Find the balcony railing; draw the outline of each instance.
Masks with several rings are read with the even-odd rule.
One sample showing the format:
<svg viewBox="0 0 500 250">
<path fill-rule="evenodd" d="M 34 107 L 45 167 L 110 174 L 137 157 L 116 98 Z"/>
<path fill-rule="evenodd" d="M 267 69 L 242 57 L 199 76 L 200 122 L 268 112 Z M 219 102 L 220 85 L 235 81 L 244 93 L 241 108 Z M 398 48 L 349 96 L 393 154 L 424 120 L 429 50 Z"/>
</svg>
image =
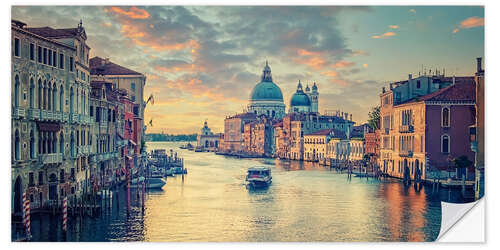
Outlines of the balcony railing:
<svg viewBox="0 0 500 250">
<path fill-rule="evenodd" d="M 15 107 L 13 110 L 13 118 L 18 118 L 25 117 L 26 113 L 25 115 L 26 112 L 24 108 Z"/>
<path fill-rule="evenodd" d="M 413 157 L 413 151 L 409 150 L 404 150 L 399 152 L 399 156 L 404 157 Z"/>
<path fill-rule="evenodd" d="M 70 113 L 70 122 L 74 123 L 78 123 L 79 121 L 79 115 L 74 113 Z"/>
<path fill-rule="evenodd" d="M 45 110 L 41 110 L 41 119 L 44 120 L 53 120 L 53 112 L 51 111 Z"/>
<path fill-rule="evenodd" d="M 67 122 L 69 121 L 69 113 L 64 113 L 66 112 L 62 113 L 62 121 Z"/>
<path fill-rule="evenodd" d="M 62 153 L 53 153 L 49 154 L 44 154 L 40 155 L 40 160 L 42 163 L 43 164 L 51 164 L 62 163 L 63 161 Z"/>
<path fill-rule="evenodd" d="M 53 111 L 53 119 L 57 121 L 62 121 L 62 112 L 57 111 Z"/>
<path fill-rule="evenodd" d="M 413 125 L 401 125 L 399 128 L 399 132 L 402 133 L 411 133 L 415 130 L 414 129 Z"/>
<path fill-rule="evenodd" d="M 108 126 L 109 125 L 105 122 L 101 122 L 100 125 L 100 129 L 103 130 L 107 130 Z"/>
<path fill-rule="evenodd" d="M 39 120 L 40 118 L 40 111 L 41 110 L 32 108 L 28 110 L 28 118 L 34 120 Z"/>
</svg>

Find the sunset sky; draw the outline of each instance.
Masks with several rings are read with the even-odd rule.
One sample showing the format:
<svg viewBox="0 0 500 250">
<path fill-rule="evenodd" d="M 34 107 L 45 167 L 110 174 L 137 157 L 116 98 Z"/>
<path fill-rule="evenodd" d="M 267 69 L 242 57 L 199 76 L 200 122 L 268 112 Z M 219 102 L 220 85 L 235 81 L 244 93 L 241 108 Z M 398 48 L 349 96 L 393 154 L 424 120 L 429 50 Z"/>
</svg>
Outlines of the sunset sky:
<svg viewBox="0 0 500 250">
<path fill-rule="evenodd" d="M 205 118 L 214 132 L 223 132 L 223 122 L 225 117 L 242 111 L 247 105 L 251 89 L 257 82 L 267 59 L 271 68 L 274 82 L 282 89 L 286 108 L 299 80 L 305 85 L 317 82 L 319 93 L 319 111 L 340 109 L 351 114 L 356 122 L 365 122 L 370 108 L 378 105 L 381 88 L 390 82 L 408 79 L 408 74 L 418 75 L 420 68 L 445 70 L 447 75 L 472 75 L 475 71 L 475 57 L 484 57 L 484 9 L 480 7 L 399 6 L 395 7 L 256 7 L 146 6 L 129 7 L 87 6 L 29 7 L 13 6 L 12 18 L 25 22 L 30 27 L 50 26 L 56 28 L 76 27 L 81 18 L 88 37 L 87 42 L 91 48 L 91 56 L 109 57 L 111 61 L 146 74 L 145 98 L 153 93 L 156 102 L 145 109 L 145 121 L 153 120 L 153 126 L 146 132 L 195 133 L 199 131 Z"/>
</svg>

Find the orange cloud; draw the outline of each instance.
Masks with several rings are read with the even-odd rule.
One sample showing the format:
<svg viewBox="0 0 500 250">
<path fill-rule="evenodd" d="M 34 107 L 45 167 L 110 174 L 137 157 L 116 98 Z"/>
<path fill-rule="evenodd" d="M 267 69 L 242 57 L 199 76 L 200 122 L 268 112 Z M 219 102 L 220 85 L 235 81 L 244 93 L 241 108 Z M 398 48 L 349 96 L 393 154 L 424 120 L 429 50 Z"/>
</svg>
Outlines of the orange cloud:
<svg viewBox="0 0 500 250">
<path fill-rule="evenodd" d="M 196 68 L 195 64 L 185 64 L 181 65 L 178 65 L 170 67 L 158 66 L 160 65 L 155 66 L 154 69 L 160 71 L 170 73 L 178 72 L 195 71 L 196 69 Z"/>
<path fill-rule="evenodd" d="M 466 20 L 461 21 L 460 28 L 471 28 L 475 27 L 484 26 L 484 18 L 480 18 L 476 16 L 465 19 Z"/>
<path fill-rule="evenodd" d="M 368 66 L 368 64 L 364 63 L 366 64 L 362 64 L 362 66 L 363 68 L 367 68 Z"/>
<path fill-rule="evenodd" d="M 457 33 L 460 29 L 469 29 L 471 28 L 484 26 L 484 18 L 479 18 L 481 17 L 473 16 L 475 17 L 471 17 L 464 20 L 459 24 L 459 26 L 452 31 L 453 34 Z"/>
<path fill-rule="evenodd" d="M 381 35 L 375 35 L 370 38 L 378 39 L 383 38 L 388 38 L 396 35 L 396 33 L 391 31 L 392 32 L 387 32 Z"/>
<path fill-rule="evenodd" d="M 336 68 L 341 68 L 350 67 L 354 65 L 355 64 L 354 62 L 350 62 L 341 60 L 342 61 L 335 62 L 337 63 L 330 65 Z"/>
<path fill-rule="evenodd" d="M 150 17 L 150 15 L 146 10 L 137 8 L 138 7 L 133 6 L 127 11 L 119 7 L 111 7 L 111 11 L 116 13 L 119 14 L 124 15 L 130 18 L 135 19 L 146 19 Z"/>
<path fill-rule="evenodd" d="M 388 27 L 391 29 L 397 29 L 400 27 L 397 25 L 389 25 Z"/>
</svg>

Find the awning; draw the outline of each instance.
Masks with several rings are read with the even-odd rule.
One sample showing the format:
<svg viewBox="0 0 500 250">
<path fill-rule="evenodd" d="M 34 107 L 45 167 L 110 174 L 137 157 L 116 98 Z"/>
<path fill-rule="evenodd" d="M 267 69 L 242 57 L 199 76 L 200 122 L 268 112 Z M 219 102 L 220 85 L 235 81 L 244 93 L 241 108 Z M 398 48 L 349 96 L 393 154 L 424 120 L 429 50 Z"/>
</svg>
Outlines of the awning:
<svg viewBox="0 0 500 250">
<path fill-rule="evenodd" d="M 37 122 L 38 127 L 39 131 L 50 132 L 58 132 L 61 128 L 61 124 L 59 123 L 41 122 Z"/>
</svg>

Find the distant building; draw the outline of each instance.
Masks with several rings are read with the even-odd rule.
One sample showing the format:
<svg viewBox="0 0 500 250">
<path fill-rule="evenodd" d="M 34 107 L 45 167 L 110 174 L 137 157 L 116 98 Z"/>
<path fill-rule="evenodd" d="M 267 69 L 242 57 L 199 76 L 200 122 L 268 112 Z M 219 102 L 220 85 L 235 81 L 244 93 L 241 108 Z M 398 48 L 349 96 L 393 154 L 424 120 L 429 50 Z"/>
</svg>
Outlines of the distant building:
<svg viewBox="0 0 500 250">
<path fill-rule="evenodd" d="M 143 90 L 146 83 L 146 78 L 143 74 L 127 68 L 112 62 L 108 58 L 104 59 L 96 56 L 90 59 L 90 71 L 92 80 L 104 80 L 112 82 L 115 89 L 125 89 L 129 97 L 134 104 L 133 111 L 134 115 L 136 118 L 134 126 L 138 127 L 142 131 L 144 127 L 144 113 L 145 103 L 143 97 Z M 138 141 L 139 149 L 142 150 L 141 147 L 143 132 L 136 135 Z"/>
<path fill-rule="evenodd" d="M 255 113 L 243 113 L 228 117 L 224 121 L 224 139 L 221 145 L 220 151 L 224 152 L 229 153 L 243 152 L 244 148 L 244 132 L 245 124 L 251 122 L 255 121 L 257 116 Z"/>
<path fill-rule="evenodd" d="M 213 151 L 217 151 L 219 147 L 220 144 L 220 140 L 223 135 L 219 133 L 218 134 L 214 134 L 208 126 L 207 121 L 205 121 L 203 126 L 200 132 L 201 133 L 197 135 L 197 147 L 203 150 Z"/>
<path fill-rule="evenodd" d="M 326 165 L 328 157 L 328 144 L 332 138 L 345 139 L 345 132 L 335 129 L 324 129 L 304 135 L 304 160 L 309 161 L 316 161 Z"/>
<path fill-rule="evenodd" d="M 274 125 L 277 120 L 271 119 L 264 115 L 262 115 L 256 120 L 245 124 L 244 129 L 244 151 L 250 155 L 266 157 L 272 157 L 274 150 Z"/>
</svg>

